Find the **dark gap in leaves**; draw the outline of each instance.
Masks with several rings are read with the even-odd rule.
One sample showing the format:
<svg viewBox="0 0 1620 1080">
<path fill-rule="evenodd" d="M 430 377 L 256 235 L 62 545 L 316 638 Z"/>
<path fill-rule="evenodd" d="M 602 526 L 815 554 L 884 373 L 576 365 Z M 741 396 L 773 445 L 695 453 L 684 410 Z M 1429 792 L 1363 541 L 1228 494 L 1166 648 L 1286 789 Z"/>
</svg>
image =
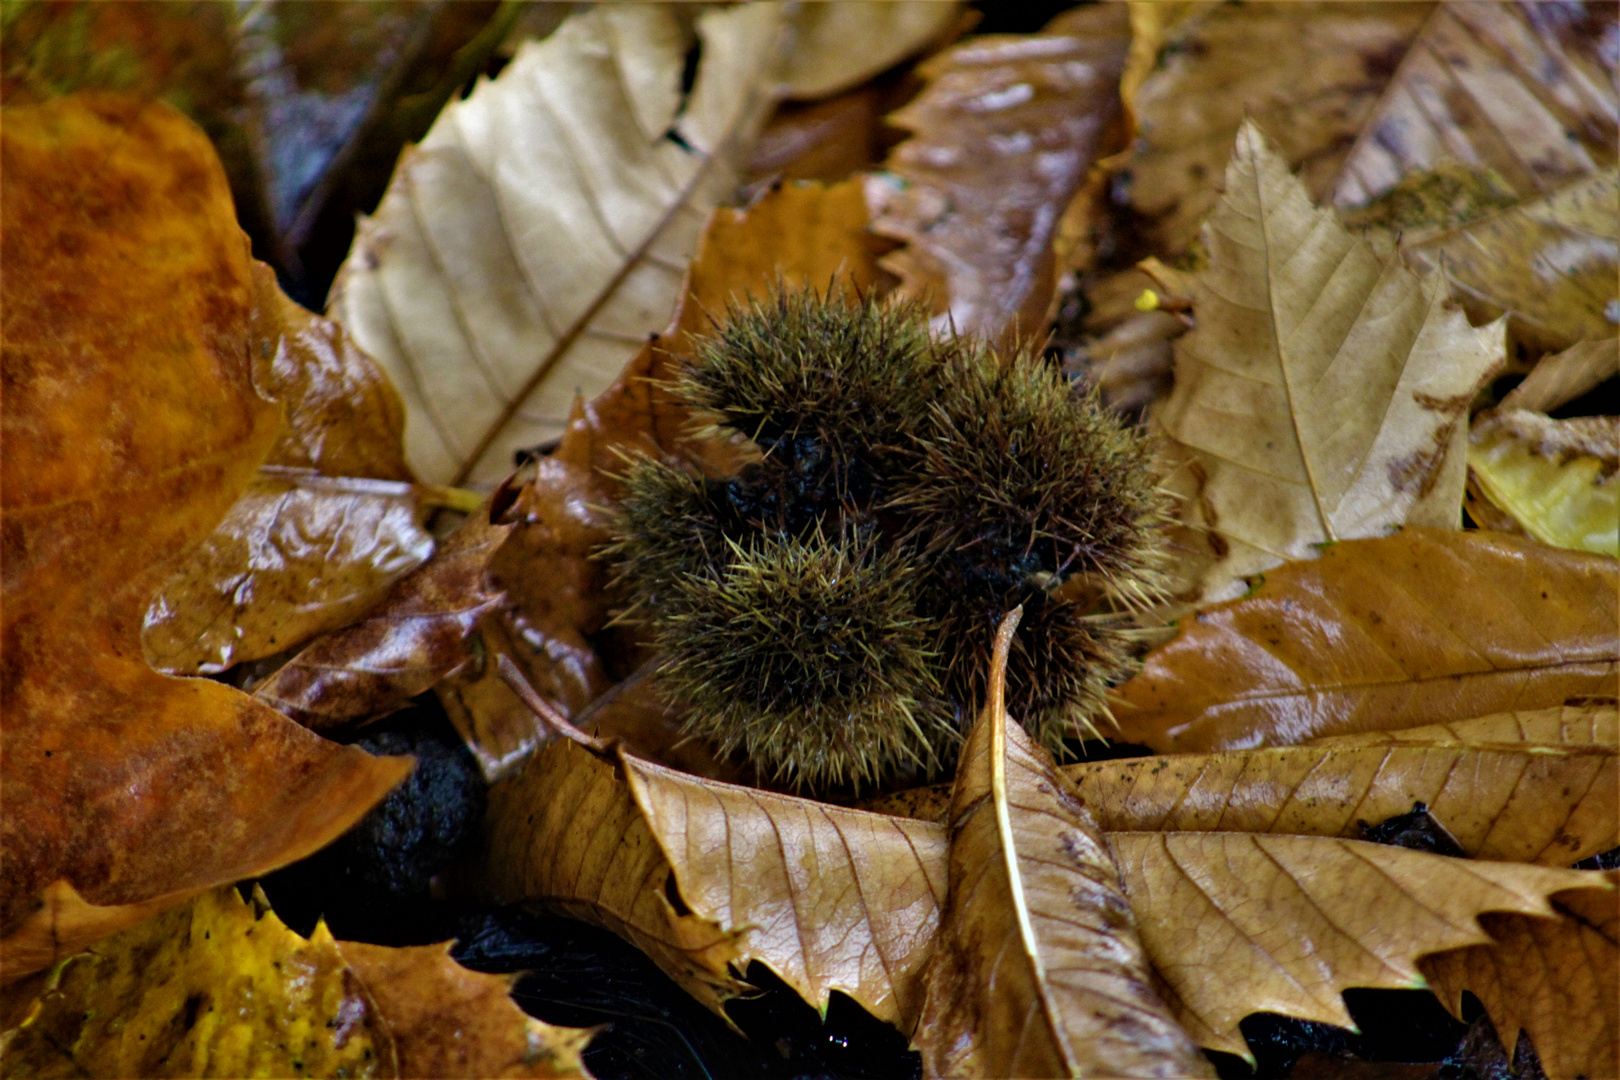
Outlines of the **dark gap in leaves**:
<svg viewBox="0 0 1620 1080">
<path fill-rule="evenodd" d="M 1620 869 L 1620 847 L 1618 847 L 1589 857 L 1572 864 L 1572 868 L 1587 870 L 1605 870 Z"/>
<path fill-rule="evenodd" d="M 1548 414 L 1554 419 L 1567 419 L 1583 416 L 1614 416 L 1620 413 L 1620 377 L 1614 377 L 1606 380 L 1588 392 L 1553 410 Z"/>
<path fill-rule="evenodd" d="M 988 0 L 977 0 L 969 6 L 980 15 L 980 20 L 973 28 L 974 34 L 1027 34 L 1039 32 L 1052 19 L 1063 12 L 1081 5 L 1073 0 L 1026 0 L 1020 3 L 992 2 Z"/>
<path fill-rule="evenodd" d="M 1209 1055 L 1223 1080 L 1287 1078 L 1300 1059 L 1311 1054 L 1373 1062 L 1437 1063 L 1451 1059 L 1470 1030 L 1468 1025 L 1454 1019 L 1428 990 L 1349 989 L 1342 995 L 1360 1033 L 1331 1025 L 1268 1013 L 1251 1014 L 1239 1026 L 1257 1062 L 1253 1071 L 1236 1055 L 1213 1053 Z M 1458 1074 L 1455 1080 L 1474 1080 L 1466 1074 Z"/>
<path fill-rule="evenodd" d="M 1411 812 L 1394 816 L 1376 824 L 1358 821 L 1363 840 L 1451 857 L 1466 858 L 1466 853 L 1448 830 L 1431 815 L 1423 802 L 1415 802 Z"/>
</svg>

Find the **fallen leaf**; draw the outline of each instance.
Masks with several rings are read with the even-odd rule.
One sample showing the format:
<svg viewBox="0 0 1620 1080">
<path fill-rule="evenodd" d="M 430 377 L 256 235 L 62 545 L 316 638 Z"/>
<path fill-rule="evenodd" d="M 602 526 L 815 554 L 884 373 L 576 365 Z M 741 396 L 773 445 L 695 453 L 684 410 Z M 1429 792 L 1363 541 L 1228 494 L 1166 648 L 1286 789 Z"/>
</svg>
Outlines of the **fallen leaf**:
<svg viewBox="0 0 1620 1080">
<path fill-rule="evenodd" d="M 948 892 L 913 1041 L 920 1050 L 929 1076 L 1213 1077 L 1213 1070 L 1169 1014 L 1153 988 L 1130 907 L 1104 834 L 1050 758 L 1006 715 L 1003 692 L 1007 652 L 1022 609 L 1014 609 L 997 633 L 986 704 L 962 751 L 951 800 Z"/>
<path fill-rule="evenodd" d="M 250 263 L 221 170 L 203 134 L 166 107 L 101 96 L 8 109 L 4 127 L 5 221 L 4 699 L 3 848 L 7 868 L 0 891 L 7 979 L 15 978 L 204 888 L 268 871 L 316 850 L 346 830 L 410 769 L 410 763 L 327 743 L 225 684 L 160 676 L 141 657 L 141 615 L 178 556 L 209 533 L 249 481 L 276 437 L 278 409 L 257 391 L 249 353 Z"/>
<path fill-rule="evenodd" d="M 1392 189 L 1403 176 L 1452 161 L 1491 171 L 1521 197 L 1544 193 L 1617 162 L 1616 59 L 1603 43 L 1613 39 L 1615 10 L 1609 3 L 1576 4 L 1556 10 L 1539 4 L 1485 3 L 1433 5 L 1421 31 L 1402 57 L 1373 116 L 1364 124 L 1343 163 L 1331 199 L 1340 208 L 1364 204 Z"/>
<path fill-rule="evenodd" d="M 1119 832 L 1107 837 L 1122 871 L 1144 943 L 1174 1016 L 1203 1047 L 1250 1056 L 1237 1024 L 1248 1013 L 1264 1011 L 1348 1027 L 1353 1024 L 1340 992 L 1347 987 L 1414 989 L 1426 986 L 1415 962 L 1425 954 L 1490 942 L 1477 917 L 1493 911 L 1557 917 L 1546 898 L 1564 889 L 1589 887 L 1597 872 L 1465 860 L 1355 840 L 1235 833 Z"/>
<path fill-rule="evenodd" d="M 1448 724 L 1439 724 L 1396 730 L 1327 737 L 1311 740 L 1315 744 L 1355 743 L 1366 745 L 1375 742 L 1389 743 L 1411 741 L 1440 745 L 1475 743 L 1506 743 L 1519 742 L 1544 745 L 1591 745 L 1620 746 L 1620 718 L 1612 700 L 1607 703 L 1573 704 L 1552 708 L 1504 712 Z"/>
<path fill-rule="evenodd" d="M 1462 1016 L 1461 991 L 1469 990 L 1481 1000 L 1511 1054 L 1521 1032 L 1529 1034 L 1548 1080 L 1571 1080 L 1616 1075 L 1620 1064 L 1620 895 L 1620 873 L 1606 873 L 1607 890 L 1591 888 L 1556 893 L 1551 905 L 1564 916 L 1556 922 L 1519 915 L 1486 915 L 1480 920 L 1495 941 L 1424 958 L 1420 965 L 1443 1003 L 1455 1015 Z"/>
<path fill-rule="evenodd" d="M 594 1031 L 553 1026 L 525 1015 L 508 993 L 515 977 L 477 973 L 461 966 L 449 956 L 450 942 L 401 949 L 341 940 L 336 948 L 374 1004 L 375 1023 L 391 1037 L 401 1077 L 454 1078 L 530 1077 L 551 1080 L 591 1077 L 580 1058 Z"/>
<path fill-rule="evenodd" d="M 1119 108 L 1117 87 L 1128 44 L 1127 12 L 1119 5 L 1101 5 L 1064 13 L 1036 35 L 992 35 L 967 39 L 918 66 L 927 84 L 919 96 L 888 119 L 912 136 L 892 151 L 883 171 L 866 182 L 874 231 L 906 243 L 883 263 L 903 280 L 902 292 L 931 300 L 958 332 L 998 341 L 1042 335 L 1057 279 L 1052 244 L 1059 220 L 1094 160 L 1104 151 Z"/>
<path fill-rule="evenodd" d="M 756 142 L 744 184 L 736 201 L 747 206 L 778 181 L 811 180 L 833 183 L 848 179 L 855 172 L 874 168 L 883 157 L 880 108 L 883 98 L 875 84 L 866 85 L 829 99 L 803 104 L 786 102 L 775 111 Z"/>
<path fill-rule="evenodd" d="M 1295 743 L 1319 736 L 1383 730 L 1476 717 L 1507 710 L 1549 708 L 1583 696 L 1613 697 L 1617 667 L 1616 560 L 1563 550 L 1502 534 L 1411 528 L 1393 537 L 1332 544 L 1314 561 L 1286 564 L 1269 573 L 1251 596 L 1201 610 L 1186 620 L 1178 637 L 1148 655 L 1142 671 L 1115 691 L 1121 737 L 1167 753 Z"/>
<path fill-rule="evenodd" d="M 335 940 L 322 922 L 307 940 L 285 926 L 258 891 L 250 904 L 228 885 L 107 940 L 57 965 L 19 1026 L 2 1036 L 7 1075 L 220 1076 L 588 1077 L 579 1057 L 591 1032 L 550 1026 L 526 1017 L 507 994 L 511 979 L 468 971 L 448 956 L 448 944 L 397 949 Z"/>
<path fill-rule="evenodd" d="M 556 740 L 532 755 L 520 772 L 490 788 L 481 847 L 470 862 L 469 886 L 482 902 L 542 905 L 613 931 L 641 949 L 672 978 L 718 1014 L 724 1001 L 749 989 L 730 968 L 743 966 L 741 940 L 747 930 L 723 925 L 688 906 L 665 853 L 650 830 L 617 760 L 568 740 Z M 767 897 L 758 911 L 770 913 Z"/>
<path fill-rule="evenodd" d="M 465 639 L 480 618 L 502 601 L 501 592 L 486 579 L 487 564 L 508 536 L 511 526 L 491 521 L 489 505 L 471 514 L 422 566 L 399 581 L 361 621 L 315 639 L 254 690 L 255 697 L 316 731 L 329 730 L 396 710 L 470 659 Z"/>
<path fill-rule="evenodd" d="M 1205 227 L 1209 266 L 1193 276 L 1151 269 L 1192 299 L 1198 327 L 1175 342 L 1175 388 L 1157 416 L 1166 431 L 1191 453 L 1198 494 L 1185 505 L 1192 527 L 1209 531 L 1214 561 L 1201 575 L 1205 599 L 1226 599 L 1238 590 L 1238 580 L 1288 560 L 1311 558 L 1316 544 L 1384 534 L 1403 524 L 1458 528 L 1464 483 L 1467 405 L 1505 357 L 1502 324 L 1471 329 L 1461 312 L 1447 306 L 1444 280 L 1437 274 L 1422 280 L 1344 229 L 1331 210 L 1312 207 L 1303 187 L 1252 122 L 1239 131 L 1222 198 Z"/>
<path fill-rule="evenodd" d="M 673 307 L 683 270 L 709 210 L 729 192 L 770 104 L 782 30 L 779 4 L 706 10 L 696 18 L 702 58 L 689 94 L 680 90 L 689 34 L 678 10 L 661 4 L 597 8 L 573 16 L 544 42 L 526 44 L 501 74 L 443 112 L 421 144 L 403 158 L 376 214 L 363 221 L 328 308 L 387 370 L 406 399 L 408 459 L 423 477 L 436 482 L 491 481 L 506 475 L 514 451 L 561 435 L 575 393 L 602 389 Z"/>
<path fill-rule="evenodd" d="M 1620 311 L 1616 280 L 1620 273 L 1620 174 L 1610 169 L 1576 181 L 1534 202 L 1525 202 L 1485 218 L 1402 246 L 1407 262 L 1421 270 L 1443 267 L 1468 316 L 1478 323 L 1507 313 L 1514 338 L 1532 351 L 1559 351 L 1581 341 L 1613 335 Z"/>
<path fill-rule="evenodd" d="M 1531 536 L 1549 545 L 1601 554 L 1620 555 L 1620 431 L 1616 417 L 1583 417 L 1559 421 L 1528 410 L 1497 411 L 1492 416 L 1477 418 L 1470 433 L 1469 464 L 1471 477 L 1485 498 Z"/>
<path fill-rule="evenodd" d="M 1202 6 L 1169 29 L 1157 53 L 1158 63 L 1127 104 L 1137 117 L 1137 144 L 1123 168 L 1123 193 L 1140 216 L 1146 251 L 1167 260 L 1186 251 L 1198 236 L 1200 224 L 1216 204 L 1230 146 L 1246 118 L 1279 140 L 1279 151 L 1312 200 L 1326 199 L 1357 136 L 1377 109 L 1382 92 L 1424 24 L 1433 6 L 1412 4 L 1291 3 L 1262 5 L 1228 4 Z"/>
<path fill-rule="evenodd" d="M 791 99 L 820 99 L 857 86 L 949 33 L 961 20 L 965 4 L 950 2 L 899 4 L 868 0 L 849 0 L 836 4 L 812 4 L 801 7 L 791 18 L 793 41 L 782 75 L 782 94 Z"/>
<path fill-rule="evenodd" d="M 1620 362 L 1620 340 L 1610 338 L 1606 340 L 1580 342 L 1559 353 L 1542 358 L 1524 380 L 1504 397 L 1498 408 L 1503 411 L 1521 409 L 1550 412 L 1594 389 L 1607 379 L 1616 377 Z"/>
<path fill-rule="evenodd" d="M 1447 727 L 1340 737 L 1309 745 L 1074 764 L 1060 770 L 1077 789 L 1081 800 L 1104 831 L 1249 832 L 1362 839 L 1364 826 L 1406 813 L 1421 802 L 1471 858 L 1564 866 L 1620 845 L 1620 779 L 1614 705 L 1565 708 L 1461 722 Z M 873 810 L 941 822 L 949 809 L 949 790 L 941 786 L 899 793 L 867 804 Z M 1573 735 L 1601 727 L 1610 737 L 1606 742 L 1552 741 L 1554 727 Z M 1526 730 L 1547 736 L 1547 744 L 1519 738 Z"/>
</svg>

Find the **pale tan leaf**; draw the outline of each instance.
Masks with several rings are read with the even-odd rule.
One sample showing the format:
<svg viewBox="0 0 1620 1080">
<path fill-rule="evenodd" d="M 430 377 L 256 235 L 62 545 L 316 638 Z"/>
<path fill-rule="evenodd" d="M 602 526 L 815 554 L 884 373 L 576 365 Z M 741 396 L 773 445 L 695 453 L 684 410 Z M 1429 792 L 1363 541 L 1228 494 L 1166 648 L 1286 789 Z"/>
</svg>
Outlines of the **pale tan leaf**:
<svg viewBox="0 0 1620 1080">
<path fill-rule="evenodd" d="M 1142 671 L 1117 689 L 1113 707 L 1123 738 L 1165 751 L 1196 751 L 1295 743 L 1326 735 L 1394 729 L 1466 719 L 1512 709 L 1550 708 L 1575 698 L 1614 695 L 1620 650 L 1616 560 L 1495 533 L 1410 528 L 1393 537 L 1333 544 L 1317 559 L 1275 569 L 1249 597 L 1204 609 L 1184 621 L 1179 636 L 1148 655 Z"/>
<path fill-rule="evenodd" d="M 1264 1010 L 1346 1027 L 1352 1020 L 1339 993 L 1347 987 L 1420 988 L 1426 984 L 1415 963 L 1422 955 L 1491 941 L 1476 919 L 1485 912 L 1555 915 L 1546 897 L 1561 890 L 1586 887 L 1599 873 L 1457 859 L 1355 840 L 1231 833 L 1119 833 L 1108 835 L 1135 909 L 1143 941 L 1177 1019 L 1206 1047 L 1247 1055 L 1237 1023 L 1248 1013 Z"/>
<path fill-rule="evenodd" d="M 1105 831 L 1223 831 L 1362 838 L 1362 828 L 1411 811 L 1420 801 L 1471 857 L 1562 866 L 1620 845 L 1620 772 L 1616 766 L 1615 707 L 1608 705 L 1551 709 L 1390 733 L 1370 733 L 1321 740 L 1309 746 L 1074 764 L 1062 769 Z M 950 789 L 938 786 L 898 793 L 867 804 L 873 811 L 938 821 L 946 817 Z"/>
<path fill-rule="evenodd" d="M 1408 741 L 1439 745 L 1465 743 L 1503 743 L 1520 742 L 1547 745 L 1585 745 L 1620 746 L 1620 716 L 1614 702 L 1586 704 L 1569 704 L 1558 707 L 1498 713 L 1462 721 L 1389 731 L 1323 737 L 1311 741 L 1317 745 L 1388 743 Z"/>
<path fill-rule="evenodd" d="M 1041 334 L 1046 324 L 1056 276 L 1052 245 L 1058 221 L 1104 144 L 1119 107 L 1117 88 L 1128 42 L 1126 10 L 1116 5 L 1096 5 L 1063 14 L 1036 35 L 989 35 L 965 40 L 920 65 L 919 72 L 928 82 L 922 92 L 889 120 L 911 134 L 866 183 L 874 231 L 907 244 L 883 262 L 903 280 L 902 292 L 929 299 L 957 331 L 993 339 Z"/>
<path fill-rule="evenodd" d="M 708 211 L 730 191 L 772 97 L 783 37 L 780 5 L 766 3 L 703 11 L 695 23 L 702 56 L 690 94 L 680 93 L 688 33 L 679 8 L 667 5 L 603 5 L 575 15 L 543 42 L 526 44 L 500 76 L 444 110 L 421 145 L 404 157 L 376 215 L 364 221 L 329 303 L 332 312 L 391 375 L 407 402 L 406 445 L 411 462 L 426 479 L 442 482 L 497 480 L 509 470 L 512 450 L 560 436 L 575 394 L 600 391 L 669 314 Z"/>
<path fill-rule="evenodd" d="M 1004 705 L 1005 658 L 1022 609 L 1016 609 L 1003 622 L 997 635 L 986 705 L 963 748 L 949 810 L 949 890 L 914 1037 L 928 1076 L 1212 1077 L 1208 1062 L 1169 1016 L 1151 984 L 1132 913 L 1102 832 L 1046 754 L 1007 716 Z"/>
<path fill-rule="evenodd" d="M 1443 266 L 1461 303 L 1476 322 L 1509 314 L 1515 337 L 1532 349 L 1554 351 L 1568 348 L 1578 342 L 1613 335 L 1620 315 L 1620 174 L 1611 168 L 1576 181 L 1536 201 L 1522 203 L 1490 216 L 1403 246 L 1408 263 L 1421 270 Z"/>
<path fill-rule="evenodd" d="M 1480 920 L 1495 941 L 1424 958 L 1420 966 L 1447 1007 L 1460 1017 L 1462 990 L 1479 996 L 1510 1053 L 1522 1032 L 1529 1034 L 1548 1080 L 1570 1080 L 1620 1075 L 1620 892 L 1620 874 L 1610 871 L 1606 876 L 1608 889 L 1591 888 L 1554 894 L 1551 904 L 1563 917 L 1556 922 L 1519 915 L 1487 915 Z"/>
<path fill-rule="evenodd" d="M 1503 398 L 1499 406 L 1501 410 L 1523 409 L 1550 412 L 1595 388 L 1605 380 L 1620 375 L 1620 340 L 1611 337 L 1605 340 L 1579 342 L 1560 353 L 1542 358 L 1527 377 Z"/>
<path fill-rule="evenodd" d="M 1233 594 L 1237 580 L 1289 560 L 1310 558 L 1319 543 L 1382 535 L 1403 523 L 1458 528 L 1465 475 L 1466 408 L 1505 355 L 1502 324 L 1472 329 L 1459 311 L 1446 307 L 1444 282 L 1437 274 L 1421 281 L 1394 256 L 1384 259 L 1342 227 L 1330 210 L 1312 207 L 1303 187 L 1251 121 L 1239 131 L 1222 199 L 1205 227 L 1209 266 L 1195 275 L 1176 275 L 1176 290 L 1190 292 L 1199 325 L 1176 343 L 1176 385 L 1158 417 L 1171 437 L 1194 454 L 1200 491 L 1186 504 L 1190 521 L 1219 535 L 1220 544 L 1199 585 L 1206 599 Z"/>
<path fill-rule="evenodd" d="M 1469 472 L 1480 494 L 1530 536 L 1550 545 L 1601 554 L 1620 555 L 1620 430 L 1616 417 L 1581 417 L 1559 421 L 1529 410 L 1510 410 L 1476 418 L 1470 432 Z"/>
<path fill-rule="evenodd" d="M 1615 81 L 1617 57 L 1604 42 L 1614 40 L 1615 5 L 1600 2 L 1563 8 L 1536 3 L 1437 3 L 1389 82 L 1374 116 L 1365 124 L 1343 164 L 1331 200 L 1340 208 L 1363 204 L 1390 190 L 1405 175 L 1450 161 L 1493 172 L 1522 197 L 1543 193 L 1617 162 L 1616 114 L 1620 107 Z"/>
<path fill-rule="evenodd" d="M 964 6 L 959 2 L 895 3 L 884 0 L 843 0 L 837 3 L 801 4 L 791 20 L 793 40 L 782 77 L 784 96 L 794 99 L 818 99 L 855 87 L 949 33 L 961 20 Z"/>
</svg>

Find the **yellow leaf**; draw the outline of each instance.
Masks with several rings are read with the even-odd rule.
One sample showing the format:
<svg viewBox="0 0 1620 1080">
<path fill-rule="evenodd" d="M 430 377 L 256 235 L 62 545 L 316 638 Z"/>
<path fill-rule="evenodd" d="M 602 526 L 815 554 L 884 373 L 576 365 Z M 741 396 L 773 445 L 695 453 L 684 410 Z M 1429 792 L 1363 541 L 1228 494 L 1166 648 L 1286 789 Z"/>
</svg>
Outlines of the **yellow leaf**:
<svg viewBox="0 0 1620 1080">
<path fill-rule="evenodd" d="M 1596 872 L 1463 860 L 1361 841 L 1238 833 L 1120 832 L 1108 836 L 1135 908 L 1142 937 L 1176 1018 L 1207 1048 L 1247 1054 L 1237 1023 L 1250 1012 L 1267 1011 L 1344 1026 L 1352 1023 L 1339 992 L 1348 987 L 1420 988 L 1426 985 L 1415 964 L 1420 955 L 1491 941 L 1476 917 L 1489 910 L 1556 916 L 1546 897 L 1563 889 L 1592 887 Z"/>
<path fill-rule="evenodd" d="M 1269 573 L 1251 596 L 1190 615 L 1176 638 L 1148 655 L 1143 670 L 1116 690 L 1115 712 L 1124 738 L 1165 751 L 1196 751 L 1300 742 L 1317 736 L 1393 729 L 1476 717 L 1510 709 L 1550 708 L 1573 698 L 1614 695 L 1617 662 L 1617 565 L 1614 559 L 1572 552 L 1497 533 L 1409 529 L 1394 537 L 1333 544 L 1317 560 L 1289 564 Z"/>
<path fill-rule="evenodd" d="M 1007 653 L 1021 610 L 1015 608 L 998 631 L 986 705 L 963 750 L 951 799 L 948 898 L 926 980 L 926 994 L 913 1036 L 928 1076 L 1213 1076 L 1213 1071 L 1154 992 L 1130 907 L 1102 832 L 1045 752 L 1005 714 L 1003 694 Z"/>
<path fill-rule="evenodd" d="M 1176 387 L 1158 415 L 1166 431 L 1194 457 L 1189 468 L 1198 490 L 1186 505 L 1190 521 L 1212 533 L 1213 564 L 1201 575 L 1202 596 L 1223 599 L 1240 590 L 1236 580 L 1292 559 L 1311 558 L 1316 544 L 1384 534 L 1403 523 L 1458 528 L 1465 475 L 1465 412 L 1474 395 L 1504 357 L 1501 323 L 1473 330 L 1459 311 L 1446 307 L 1444 282 L 1436 275 L 1421 281 L 1392 256 L 1384 260 L 1340 225 L 1332 211 L 1311 206 L 1303 187 L 1252 122 L 1240 128 L 1222 199 L 1206 225 L 1209 267 L 1175 283 L 1192 295 L 1198 327 L 1176 342 Z"/>
<path fill-rule="evenodd" d="M 1487 915 L 1480 920 L 1495 941 L 1425 958 L 1420 964 L 1444 1004 L 1456 1015 L 1462 1016 L 1461 991 L 1468 990 L 1480 998 L 1510 1054 L 1522 1030 L 1530 1036 L 1548 1080 L 1572 1080 L 1620 1075 L 1620 894 L 1615 891 L 1620 875 L 1610 870 L 1606 876 L 1608 887 L 1565 891 L 1552 896 L 1552 905 L 1564 916 L 1558 922 L 1518 915 Z"/>
<path fill-rule="evenodd" d="M 1511 517 L 1527 534 L 1554 546 L 1601 554 L 1620 555 L 1620 435 L 1615 417 L 1584 417 L 1560 421 L 1526 410 L 1512 410 L 1476 419 L 1470 435 L 1469 468 L 1483 496 Z"/>
</svg>

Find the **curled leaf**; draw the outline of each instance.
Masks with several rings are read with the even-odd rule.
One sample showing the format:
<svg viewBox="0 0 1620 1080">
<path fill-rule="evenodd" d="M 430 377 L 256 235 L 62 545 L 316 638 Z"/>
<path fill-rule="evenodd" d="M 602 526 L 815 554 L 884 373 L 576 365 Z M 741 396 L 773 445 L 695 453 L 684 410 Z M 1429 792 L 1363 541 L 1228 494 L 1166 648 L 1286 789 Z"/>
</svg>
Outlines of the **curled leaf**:
<svg viewBox="0 0 1620 1080">
<path fill-rule="evenodd" d="M 1203 609 L 1187 619 L 1178 637 L 1148 655 L 1143 670 L 1117 690 L 1115 710 L 1124 740 L 1178 752 L 1294 743 L 1319 736 L 1386 730 L 1475 717 L 1512 709 L 1549 708 L 1582 696 L 1613 696 L 1617 666 L 1617 571 L 1614 559 L 1559 549 L 1500 534 L 1412 528 L 1390 538 L 1346 542 L 1326 548 L 1319 559 L 1279 567 L 1247 598 Z"/>
<path fill-rule="evenodd" d="M 1503 399 L 1499 407 L 1503 411 L 1519 409 L 1550 412 L 1590 391 L 1617 374 L 1617 359 L 1620 355 L 1620 341 L 1610 338 L 1606 340 L 1580 342 L 1557 354 L 1542 358 L 1528 376 Z"/>
<path fill-rule="evenodd" d="M 998 632 L 987 703 L 962 752 L 950 807 L 949 890 L 914 1039 L 930 1076 L 1052 1076 L 1189 1077 L 1214 1075 L 1210 1065 L 1170 1016 L 1152 985 L 1133 915 L 1104 835 L 1049 756 L 1005 712 L 1002 695 L 1007 651 L 1022 609 L 1014 609 Z"/>
</svg>

